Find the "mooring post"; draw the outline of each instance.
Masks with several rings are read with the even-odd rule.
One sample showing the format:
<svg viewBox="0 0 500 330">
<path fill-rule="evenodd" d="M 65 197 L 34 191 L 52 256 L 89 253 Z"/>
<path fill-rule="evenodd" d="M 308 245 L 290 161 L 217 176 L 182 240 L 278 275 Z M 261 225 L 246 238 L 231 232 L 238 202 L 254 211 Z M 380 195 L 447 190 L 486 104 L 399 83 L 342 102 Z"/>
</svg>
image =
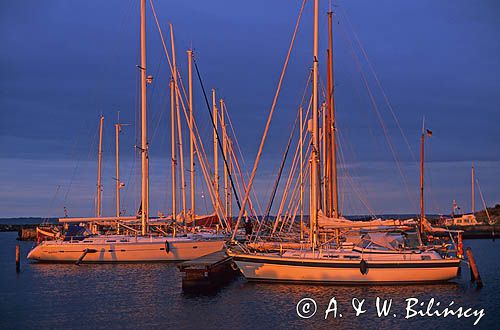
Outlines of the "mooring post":
<svg viewBox="0 0 500 330">
<path fill-rule="evenodd" d="M 483 285 L 477 266 L 470 247 L 467 247 L 466 252 L 469 262 L 470 269 L 471 275 L 471 281 L 475 281 L 478 289 L 483 287 Z"/>
<path fill-rule="evenodd" d="M 16 246 L 16 272 L 20 272 L 20 246 L 18 243 Z"/>
</svg>

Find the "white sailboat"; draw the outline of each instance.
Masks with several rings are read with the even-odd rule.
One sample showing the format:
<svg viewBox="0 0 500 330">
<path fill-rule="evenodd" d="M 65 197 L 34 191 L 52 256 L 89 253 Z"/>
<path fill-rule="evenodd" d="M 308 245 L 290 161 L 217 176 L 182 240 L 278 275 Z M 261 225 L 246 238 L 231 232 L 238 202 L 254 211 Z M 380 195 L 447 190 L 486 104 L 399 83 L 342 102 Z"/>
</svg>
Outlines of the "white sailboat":
<svg viewBox="0 0 500 330">
<path fill-rule="evenodd" d="M 141 204 L 140 220 L 141 224 L 141 232 L 135 235 L 101 235 L 97 234 L 69 236 L 54 241 L 43 241 L 32 249 L 28 255 L 28 259 L 37 261 L 48 262 L 139 262 L 174 261 L 188 260 L 218 251 L 224 247 L 225 239 L 218 235 L 204 235 L 188 234 L 183 237 L 168 237 L 149 234 L 149 162 L 148 153 L 146 87 L 147 80 L 146 71 L 146 0 L 140 0 L 140 27 L 141 61 L 139 69 L 141 70 Z M 61 219 L 65 222 L 101 222 L 106 221 L 122 223 L 127 220 L 137 221 L 137 217 L 120 217 L 117 209 L 117 217 L 106 218 L 101 217 L 100 208 L 100 162 L 99 165 L 96 218 L 76 219 Z M 102 131 L 102 118 L 101 120 L 101 133 Z"/>
<path fill-rule="evenodd" d="M 423 217 L 423 199 L 421 206 L 420 230 L 415 232 L 412 237 L 403 229 L 412 223 L 391 223 L 377 220 L 375 224 L 354 222 L 339 218 L 336 181 L 336 168 L 335 154 L 325 156 L 331 159 L 330 168 L 326 172 L 333 181 L 329 187 L 325 187 L 323 192 L 326 200 L 334 204 L 321 205 L 321 192 L 319 152 L 321 148 L 319 143 L 318 76 L 318 0 L 314 0 L 313 88 L 312 105 L 313 110 L 311 128 L 312 150 L 310 164 L 310 231 L 308 243 L 300 243 L 301 247 L 294 247 L 276 252 L 261 252 L 244 245 L 234 245 L 229 252 L 245 277 L 250 281 L 333 283 L 378 284 L 438 282 L 447 281 L 457 276 L 461 260 L 453 255 L 454 251 L 442 251 L 422 245 L 421 238 Z M 331 55 L 332 47 L 331 39 L 332 15 L 329 14 L 330 49 L 329 64 L 329 91 L 333 91 L 333 63 Z M 323 149 L 335 151 L 335 127 L 331 123 L 330 141 L 333 145 Z M 339 229 L 358 230 L 350 238 L 346 233 L 339 239 Z M 324 239 L 320 234 L 328 233 L 328 225 L 334 234 L 334 239 Z M 329 97 L 328 102 L 333 109 L 333 98 Z M 326 212 L 326 217 L 322 213 L 322 206 Z M 389 230 L 381 228 L 390 225 Z M 370 229 L 371 225 L 378 228 Z M 359 227 L 364 227 L 362 232 Z"/>
</svg>

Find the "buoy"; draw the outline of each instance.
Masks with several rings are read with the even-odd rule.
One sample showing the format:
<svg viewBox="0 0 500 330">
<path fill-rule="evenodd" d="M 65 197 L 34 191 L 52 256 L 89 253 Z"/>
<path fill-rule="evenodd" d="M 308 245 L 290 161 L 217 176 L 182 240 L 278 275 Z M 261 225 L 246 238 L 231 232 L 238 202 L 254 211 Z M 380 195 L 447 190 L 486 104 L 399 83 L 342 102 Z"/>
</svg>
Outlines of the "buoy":
<svg viewBox="0 0 500 330">
<path fill-rule="evenodd" d="M 363 258 L 360 263 L 360 271 L 362 275 L 366 275 L 368 272 L 368 265 L 367 263 Z"/>
<path fill-rule="evenodd" d="M 467 256 L 469 260 L 469 264 L 471 276 L 471 281 L 477 282 L 476 283 L 478 289 L 483 287 L 483 285 L 477 266 L 470 247 L 467 247 L 466 252 Z"/>
</svg>

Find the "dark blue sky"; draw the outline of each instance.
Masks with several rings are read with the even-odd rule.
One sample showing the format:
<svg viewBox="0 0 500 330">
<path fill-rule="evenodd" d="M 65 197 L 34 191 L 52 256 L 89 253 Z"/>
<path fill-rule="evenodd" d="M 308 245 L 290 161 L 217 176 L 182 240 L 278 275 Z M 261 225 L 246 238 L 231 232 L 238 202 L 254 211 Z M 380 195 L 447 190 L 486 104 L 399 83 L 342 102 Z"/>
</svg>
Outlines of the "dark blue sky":
<svg viewBox="0 0 500 330">
<path fill-rule="evenodd" d="M 434 213 L 447 213 L 454 198 L 466 209 L 470 208 L 470 166 L 473 161 L 488 205 L 500 201 L 500 129 L 500 77 L 500 5 L 496 0 L 452 1 L 342 0 L 335 9 L 335 59 L 337 118 L 346 164 L 355 186 L 345 184 L 342 195 L 344 213 L 369 213 L 359 200 L 361 194 L 375 213 L 415 212 L 417 206 L 418 168 L 385 104 L 365 61 L 361 65 L 368 79 L 403 170 L 410 194 L 409 198 L 383 134 L 378 118 L 373 111 L 350 48 L 355 32 L 365 49 L 391 103 L 413 151 L 417 155 L 422 116 L 434 133 L 427 145 L 427 210 Z M 133 213 L 138 201 L 137 168 L 134 164 L 134 148 L 137 126 L 138 1 L 3 1 L 0 5 L 0 179 L 0 216 L 61 216 L 65 205 L 72 216 L 92 215 L 96 170 L 96 134 L 99 114 L 105 115 L 104 213 L 113 213 L 113 125 L 119 110 L 122 122 L 133 124 L 122 135 L 122 175 L 128 187 L 123 191 L 124 207 Z M 154 2 L 165 33 L 169 22 L 174 24 L 179 67 L 186 79 L 186 49 L 193 46 L 207 88 L 216 87 L 219 97 L 225 97 L 249 169 L 253 163 L 299 9 L 301 1 L 159 1 Z M 277 167 L 301 98 L 312 56 L 312 0 L 306 7 L 255 186 L 264 205 L 267 199 Z M 152 183 L 152 213 L 169 211 L 169 125 L 166 114 L 169 108 L 167 89 L 169 76 L 159 37 L 148 5 L 148 71 L 156 78 L 149 88 Z M 210 128 L 200 89 L 196 83 L 195 110 L 202 134 L 209 139 Z M 327 1 L 321 1 L 320 69 L 324 69 Z M 203 212 L 204 204 L 200 190 L 197 195 Z"/>
</svg>

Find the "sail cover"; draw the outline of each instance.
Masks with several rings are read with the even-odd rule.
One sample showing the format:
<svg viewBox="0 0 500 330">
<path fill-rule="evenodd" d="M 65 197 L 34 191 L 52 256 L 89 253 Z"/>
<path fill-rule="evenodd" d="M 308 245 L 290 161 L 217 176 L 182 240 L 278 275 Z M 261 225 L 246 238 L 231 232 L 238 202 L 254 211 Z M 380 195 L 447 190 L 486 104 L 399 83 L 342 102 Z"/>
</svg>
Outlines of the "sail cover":
<svg viewBox="0 0 500 330">
<path fill-rule="evenodd" d="M 395 226 L 399 227 L 404 226 L 413 226 L 417 224 L 416 220 L 411 219 L 405 220 L 401 220 L 395 219 L 387 220 L 377 219 L 369 221 L 354 221 L 348 220 L 344 218 L 331 218 L 324 215 L 322 211 L 319 211 L 318 216 L 318 224 L 320 228 L 327 229 L 354 228 L 367 228 L 382 227 Z"/>
</svg>

